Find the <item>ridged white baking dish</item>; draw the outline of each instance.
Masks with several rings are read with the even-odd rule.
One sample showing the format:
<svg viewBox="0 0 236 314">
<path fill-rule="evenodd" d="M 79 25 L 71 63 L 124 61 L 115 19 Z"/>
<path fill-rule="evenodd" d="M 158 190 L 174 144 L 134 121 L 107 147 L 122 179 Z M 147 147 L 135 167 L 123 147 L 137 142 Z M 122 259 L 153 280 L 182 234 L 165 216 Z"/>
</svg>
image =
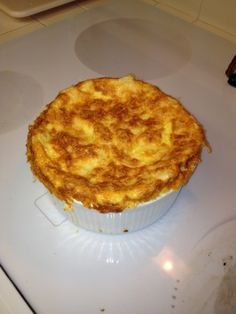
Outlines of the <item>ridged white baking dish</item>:
<svg viewBox="0 0 236 314">
<path fill-rule="evenodd" d="M 131 232 L 139 230 L 144 228 L 152 224 L 166 213 L 170 208 L 173 204 L 177 197 L 180 190 L 176 191 L 171 191 L 161 196 L 154 200 L 145 203 L 138 206 L 134 208 L 127 209 L 119 213 L 107 213 L 105 214 L 93 209 L 88 209 L 82 206 L 82 204 L 76 201 L 73 204 L 72 210 L 63 210 L 62 206 L 57 206 L 58 210 L 61 211 L 64 216 L 66 216 L 69 221 L 78 226 L 90 231 L 109 234 L 120 234 L 126 232 Z"/>
</svg>

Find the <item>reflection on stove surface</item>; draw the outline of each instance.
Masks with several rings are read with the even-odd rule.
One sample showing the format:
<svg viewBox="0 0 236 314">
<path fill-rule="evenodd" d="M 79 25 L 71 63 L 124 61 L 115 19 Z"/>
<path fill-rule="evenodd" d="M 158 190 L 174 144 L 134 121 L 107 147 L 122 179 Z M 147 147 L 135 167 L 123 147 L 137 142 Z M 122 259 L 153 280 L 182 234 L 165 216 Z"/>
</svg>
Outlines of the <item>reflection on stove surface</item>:
<svg viewBox="0 0 236 314">
<path fill-rule="evenodd" d="M 35 205 L 53 226 L 60 232 L 64 233 L 64 241 L 59 245 L 76 251 L 78 255 L 87 256 L 88 260 L 96 261 L 102 263 L 114 264 L 125 263 L 128 261 L 139 263 L 143 258 L 152 257 L 158 257 L 159 252 L 162 252 L 160 259 L 156 258 L 155 262 L 162 270 L 163 250 L 162 238 L 166 233 L 165 228 L 160 219 L 157 223 L 158 229 L 155 224 L 139 231 L 118 235 L 108 235 L 100 233 L 87 231 L 75 225 L 70 221 L 66 220 L 66 216 L 63 216 L 63 202 L 57 202 L 49 193 L 45 193 L 34 201 Z M 60 205 L 62 208 L 58 209 Z"/>
</svg>

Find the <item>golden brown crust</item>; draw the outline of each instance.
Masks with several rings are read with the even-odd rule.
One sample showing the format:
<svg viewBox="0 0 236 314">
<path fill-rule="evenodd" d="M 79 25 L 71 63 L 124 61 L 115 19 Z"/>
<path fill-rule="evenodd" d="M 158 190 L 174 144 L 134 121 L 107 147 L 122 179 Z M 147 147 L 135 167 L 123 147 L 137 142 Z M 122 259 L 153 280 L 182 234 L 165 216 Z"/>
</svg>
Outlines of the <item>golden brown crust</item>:
<svg viewBox="0 0 236 314">
<path fill-rule="evenodd" d="M 29 128 L 27 143 L 27 156 L 34 174 L 56 196 L 68 203 L 78 200 L 86 207 L 96 209 L 102 212 L 117 212 L 155 198 L 164 192 L 178 188 L 187 182 L 200 161 L 202 148 L 207 143 L 203 129 L 194 117 L 184 109 L 182 105 L 175 99 L 154 86 L 128 76 L 121 78 L 100 78 L 81 82 L 61 92 L 45 109 Z"/>
</svg>

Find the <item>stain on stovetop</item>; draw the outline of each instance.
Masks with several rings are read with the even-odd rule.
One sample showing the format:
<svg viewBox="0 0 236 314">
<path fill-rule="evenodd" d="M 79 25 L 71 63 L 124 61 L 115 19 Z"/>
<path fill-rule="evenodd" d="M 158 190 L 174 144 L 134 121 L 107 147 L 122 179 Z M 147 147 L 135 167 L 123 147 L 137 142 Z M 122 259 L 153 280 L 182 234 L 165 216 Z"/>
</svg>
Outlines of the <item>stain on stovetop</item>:
<svg viewBox="0 0 236 314">
<path fill-rule="evenodd" d="M 232 265 L 233 257 L 234 256 L 229 256 L 223 259 L 223 265 L 225 268 L 225 274 L 222 279 L 217 291 L 217 293 L 214 310 L 215 308 L 215 314 L 231 314 L 236 313 L 236 264 Z"/>
<path fill-rule="evenodd" d="M 170 306 L 173 312 L 180 314 L 230 314 L 236 313 L 236 265 L 235 261 L 236 257 L 235 219 L 227 219 L 227 220 L 210 229 L 197 243 L 193 248 L 186 263 L 189 272 L 184 271 L 180 273 L 178 278 L 175 278 L 172 291 L 170 291 Z"/>
<path fill-rule="evenodd" d="M 173 290 L 171 297 L 171 309 L 174 310 L 176 309 L 176 302 L 178 302 L 178 293 L 180 282 L 180 280 L 178 279 L 176 280 L 175 281 L 175 282 Z"/>
<path fill-rule="evenodd" d="M 25 123 L 32 120 L 35 116 L 39 109 L 42 105 L 43 101 L 43 92 L 41 87 L 39 83 L 32 77 L 28 75 L 16 72 L 10 71 L 0 71 L 0 108 L 1 112 L 0 119 L 0 134 L 13 130 L 19 127 Z"/>
<path fill-rule="evenodd" d="M 211 314 L 232 314 L 236 313 L 236 264 L 233 264 L 234 259 L 233 255 L 229 255 L 217 260 L 217 266 L 223 266 L 223 275 L 217 274 L 209 276 L 205 271 L 205 282 L 201 281 L 201 286 L 197 277 L 202 277 L 204 273 L 204 269 L 205 265 L 200 265 L 204 268 L 199 267 L 196 271 L 199 273 L 192 273 L 190 277 L 184 278 L 180 281 L 179 279 L 175 280 L 170 300 L 170 307 L 175 313 L 182 314 L 200 314 L 204 313 Z M 216 265 L 212 265 L 214 269 Z M 210 255 L 205 254 L 205 257 Z"/>
<path fill-rule="evenodd" d="M 78 37 L 75 43 L 75 51 L 79 60 L 89 68 L 98 73 L 107 76 L 120 76 L 132 73 L 144 79 L 153 79 L 167 76 L 174 73 L 185 65 L 189 60 L 191 56 L 191 48 L 188 40 L 177 30 L 170 26 L 168 28 L 159 22 L 135 18 L 118 18 L 98 23 L 84 30 Z"/>
</svg>

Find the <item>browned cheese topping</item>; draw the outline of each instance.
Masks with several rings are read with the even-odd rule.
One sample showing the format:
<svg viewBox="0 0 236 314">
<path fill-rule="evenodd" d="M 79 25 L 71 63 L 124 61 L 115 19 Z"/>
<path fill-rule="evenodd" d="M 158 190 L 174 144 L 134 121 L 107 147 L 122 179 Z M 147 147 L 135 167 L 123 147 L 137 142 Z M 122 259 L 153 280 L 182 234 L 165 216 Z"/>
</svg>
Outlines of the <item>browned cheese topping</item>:
<svg viewBox="0 0 236 314">
<path fill-rule="evenodd" d="M 100 78 L 84 81 L 63 91 L 50 103 L 29 128 L 27 144 L 27 156 L 34 174 L 53 194 L 68 204 L 72 204 L 74 200 L 80 201 L 86 208 L 94 208 L 101 212 L 119 212 L 126 208 L 134 207 L 142 203 L 155 198 L 168 191 L 177 189 L 186 183 L 200 161 L 200 157 L 203 146 L 207 144 L 203 129 L 194 117 L 183 108 L 179 101 L 167 95 L 156 87 L 130 76 L 119 78 Z"/>
</svg>

